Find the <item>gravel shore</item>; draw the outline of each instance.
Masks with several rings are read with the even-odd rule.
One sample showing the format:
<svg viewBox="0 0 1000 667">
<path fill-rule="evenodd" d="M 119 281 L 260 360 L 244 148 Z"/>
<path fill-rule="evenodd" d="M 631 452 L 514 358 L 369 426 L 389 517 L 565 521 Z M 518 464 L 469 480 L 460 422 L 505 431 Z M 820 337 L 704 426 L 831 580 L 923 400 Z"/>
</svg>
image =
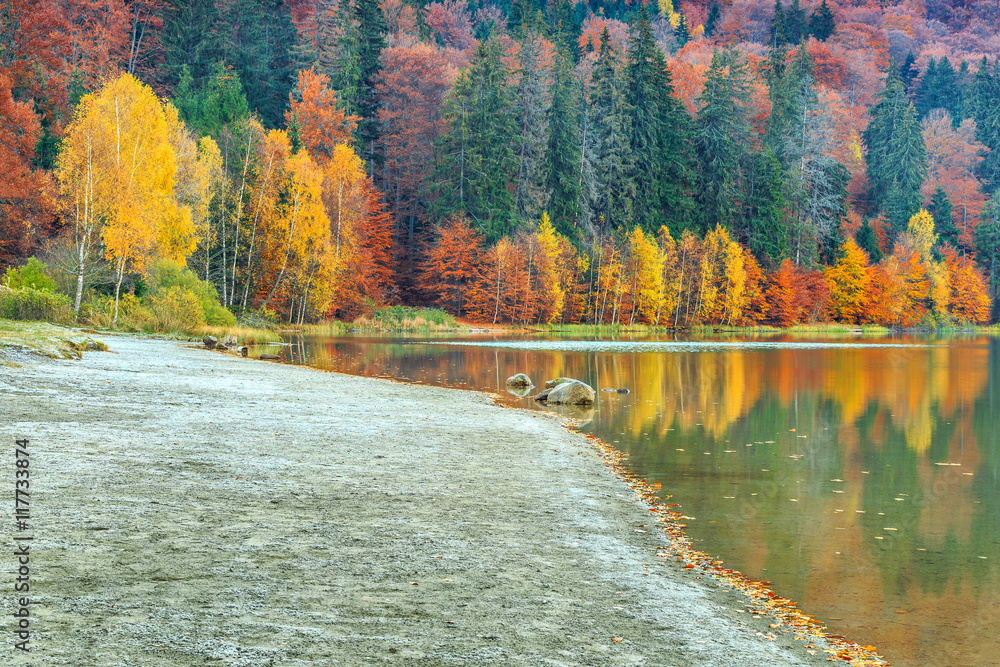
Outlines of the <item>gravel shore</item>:
<svg viewBox="0 0 1000 667">
<path fill-rule="evenodd" d="M 0 477 L 9 499 L 14 485 L 14 438 L 31 439 L 31 653 L 14 650 L 14 528 L 11 508 L 4 521 L 1 664 L 45 665 L 653 665 L 745 667 L 828 664 L 823 653 L 813 656 L 786 632 L 768 639 L 768 621 L 743 612 L 743 596 L 655 555 L 662 540 L 642 503 L 606 466 L 584 438 L 562 429 L 554 417 L 496 406 L 484 394 L 341 375 L 229 356 L 169 341 L 104 336 L 111 353 L 87 352 L 82 360 L 56 361 L 8 351 L 15 368 L 0 367 L 0 433 L 6 443 Z"/>
</svg>

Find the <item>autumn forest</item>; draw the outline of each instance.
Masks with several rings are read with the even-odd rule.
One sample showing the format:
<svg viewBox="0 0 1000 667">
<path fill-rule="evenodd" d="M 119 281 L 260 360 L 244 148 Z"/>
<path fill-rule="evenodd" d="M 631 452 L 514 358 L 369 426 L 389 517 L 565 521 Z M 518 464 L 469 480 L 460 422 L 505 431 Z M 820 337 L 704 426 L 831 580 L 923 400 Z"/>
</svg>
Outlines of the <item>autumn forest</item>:
<svg viewBox="0 0 1000 667">
<path fill-rule="evenodd" d="M 643 323 L 670 327 L 779 325 L 831 322 L 899 327 L 939 327 L 996 322 L 1000 274 L 1000 0 L 582 0 L 1 0 L 0 15 L 0 267 L 8 292 L 52 291 L 80 318 L 146 307 L 198 313 L 201 324 L 241 314 L 294 323 L 356 318 L 392 304 L 437 306 L 471 321 L 490 323 Z"/>
</svg>

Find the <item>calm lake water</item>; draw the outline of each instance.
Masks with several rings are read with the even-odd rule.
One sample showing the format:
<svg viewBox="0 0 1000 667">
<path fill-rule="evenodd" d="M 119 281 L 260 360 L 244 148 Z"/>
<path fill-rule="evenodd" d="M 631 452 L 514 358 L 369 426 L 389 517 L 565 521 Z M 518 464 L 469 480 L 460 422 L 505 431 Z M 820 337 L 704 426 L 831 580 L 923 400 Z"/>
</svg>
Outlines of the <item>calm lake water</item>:
<svg viewBox="0 0 1000 667">
<path fill-rule="evenodd" d="M 282 352 L 294 361 L 341 372 L 502 393 L 511 404 L 532 408 L 533 402 L 506 393 L 505 378 L 524 371 L 538 384 L 558 376 L 576 377 L 598 388 L 628 388 L 628 395 L 599 392 L 595 408 L 574 415 L 589 420 L 580 430 L 600 436 L 630 455 L 626 465 L 672 497 L 690 517 L 688 532 L 700 548 L 752 578 L 770 581 L 775 591 L 827 623 L 830 631 L 876 647 L 894 665 L 950 667 L 1000 665 L 1000 342 L 986 337 L 868 339 L 823 341 L 775 339 L 699 341 L 659 340 L 569 340 L 557 338 L 359 338 L 298 338 Z"/>
</svg>

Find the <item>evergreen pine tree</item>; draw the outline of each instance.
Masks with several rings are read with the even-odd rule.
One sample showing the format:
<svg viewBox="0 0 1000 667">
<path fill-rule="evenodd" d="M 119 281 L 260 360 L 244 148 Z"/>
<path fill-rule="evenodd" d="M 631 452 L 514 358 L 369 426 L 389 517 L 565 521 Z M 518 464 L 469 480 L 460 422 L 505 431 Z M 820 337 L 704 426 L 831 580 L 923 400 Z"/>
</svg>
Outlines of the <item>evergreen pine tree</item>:
<svg viewBox="0 0 1000 667">
<path fill-rule="evenodd" d="M 813 65 L 807 50 L 799 48 L 788 65 L 782 86 L 785 102 L 781 108 L 785 116 L 782 136 L 769 135 L 772 141 L 780 140 L 785 191 L 786 215 L 789 224 L 791 256 L 797 264 L 812 264 L 817 258 L 817 250 L 820 258 L 838 246 L 837 235 L 840 219 L 846 212 L 846 188 L 851 176 L 842 165 L 830 156 L 833 151 L 833 134 L 832 121 L 819 102 L 812 73 Z"/>
<path fill-rule="evenodd" d="M 970 88 L 970 83 L 971 77 L 968 63 L 963 59 L 956 74 L 956 78 L 953 107 L 954 111 L 953 116 L 953 127 L 957 128 L 964 119 L 972 117 L 972 111 L 969 104 Z"/>
<path fill-rule="evenodd" d="M 569 55 L 574 63 L 578 62 L 581 54 L 579 39 L 582 32 L 582 25 L 576 21 L 574 7 L 568 0 L 555 0 L 547 4 L 547 20 L 552 41 Z"/>
<path fill-rule="evenodd" d="M 297 32 L 292 19 L 289 5 L 283 0 L 234 0 L 225 6 L 216 25 L 220 51 L 218 58 L 233 67 L 242 82 L 249 108 L 257 113 L 266 127 L 279 127 L 284 124 L 284 112 L 288 105 L 289 93 L 293 88 L 298 64 L 295 59 Z"/>
<path fill-rule="evenodd" d="M 505 52 L 502 44 L 495 35 L 478 46 L 469 67 L 459 75 L 446 102 L 443 116 L 449 127 L 438 143 L 438 166 L 433 189 L 437 195 L 432 208 L 437 220 L 456 213 L 467 214 L 489 242 L 494 242 L 512 231 L 514 202 L 509 186 L 516 172 L 517 163 L 512 144 L 517 131 L 513 94 L 509 86 L 510 69 L 504 62 Z"/>
<path fill-rule="evenodd" d="M 915 64 L 916 59 L 911 50 L 907 55 L 899 69 L 900 77 L 904 87 L 904 91 L 914 99 L 914 91 L 911 90 L 913 81 L 917 78 L 919 71 Z"/>
<path fill-rule="evenodd" d="M 695 141 L 699 164 L 700 202 L 705 223 L 709 228 L 718 223 L 733 229 L 739 227 L 742 210 L 739 205 L 744 193 L 744 161 L 750 153 L 753 132 L 749 117 L 751 75 L 746 63 L 733 48 L 723 52 L 715 50 L 706 77 L 705 87 L 699 99 L 701 107 L 696 123 Z"/>
<path fill-rule="evenodd" d="M 784 12 L 781 4 L 781 0 L 775 0 L 774 8 L 774 12 L 771 25 L 770 44 L 772 49 L 776 49 L 788 42 L 788 35 Z"/>
<path fill-rule="evenodd" d="M 923 76 L 920 77 L 920 83 L 917 87 L 915 104 L 917 108 L 917 113 L 922 119 L 932 109 L 937 109 L 940 105 L 938 102 L 938 84 L 937 61 L 932 58 L 927 61 L 927 66 L 924 70 Z"/>
<path fill-rule="evenodd" d="M 984 205 L 981 216 L 981 222 L 976 226 L 974 234 L 974 242 L 977 253 L 976 257 L 977 261 L 987 274 L 992 297 L 996 300 L 1000 295 L 1000 206 L 999 195 L 995 192 Z"/>
<path fill-rule="evenodd" d="M 747 222 L 747 244 L 751 251 L 766 264 L 774 269 L 786 254 L 788 233 L 783 221 L 783 211 L 785 204 L 783 194 L 783 170 L 777 158 L 772 151 L 766 149 L 753 155 L 748 172 L 748 181 L 752 184 L 745 214 Z"/>
<path fill-rule="evenodd" d="M 791 0 L 790 6 L 785 14 L 785 18 L 786 38 L 788 43 L 797 44 L 806 36 L 807 30 L 807 21 L 805 15 L 805 10 L 801 9 L 799 0 Z"/>
<path fill-rule="evenodd" d="M 159 36 L 163 51 L 164 62 L 160 68 L 162 82 L 169 85 L 181 82 L 182 70 L 186 68 L 190 90 L 200 90 L 210 76 L 213 64 L 219 60 L 218 39 L 215 30 L 219 15 L 214 0 L 168 0 L 162 10 L 163 27 Z"/>
<path fill-rule="evenodd" d="M 958 247 L 958 240 L 959 232 L 953 222 L 953 207 L 947 194 L 939 184 L 933 195 L 927 209 L 933 218 L 935 230 L 939 236 L 939 242 Z"/>
<path fill-rule="evenodd" d="M 856 241 L 860 248 L 865 251 L 869 258 L 871 265 L 881 261 L 882 256 L 877 237 L 867 217 L 862 223 L 856 234 Z"/>
<path fill-rule="evenodd" d="M 576 240 L 580 237 L 576 223 L 578 218 L 581 193 L 580 175 L 581 171 L 579 112 L 576 102 L 577 88 L 570 57 L 564 50 L 558 49 L 554 55 L 551 103 L 547 115 L 549 130 L 549 140 L 545 162 L 547 169 L 546 188 L 551 193 L 548 208 L 555 229 L 568 238 Z"/>
<path fill-rule="evenodd" d="M 984 56 L 974 80 L 971 104 L 971 114 L 976 122 L 976 139 L 989 149 L 979 167 L 979 175 L 985 181 L 984 190 L 988 192 L 996 190 L 1000 183 L 1000 75 L 996 61 L 991 65 Z"/>
<path fill-rule="evenodd" d="M 654 234 L 665 224 L 676 234 L 692 225 L 694 217 L 691 194 L 694 190 L 694 161 L 690 149 L 690 119 L 680 102 L 673 95 L 674 87 L 664 56 L 655 43 L 648 14 L 642 6 L 639 19 L 633 31 L 626 69 L 626 101 L 630 115 L 632 164 L 635 187 L 635 222 L 648 233 Z"/>
<path fill-rule="evenodd" d="M 549 127 L 545 117 L 549 106 L 549 92 L 546 82 L 550 74 L 542 61 L 542 35 L 534 29 L 535 21 L 522 24 L 521 48 L 517 56 L 519 80 L 516 87 L 515 100 L 519 133 L 515 141 L 515 149 L 518 166 L 514 186 L 515 211 L 520 220 L 527 221 L 538 219 L 548 203 L 548 193 L 546 187 L 545 153 L 549 142 Z"/>
<path fill-rule="evenodd" d="M 682 7 L 679 7 L 679 16 L 678 23 L 674 31 L 675 36 L 677 41 L 678 47 L 682 47 L 687 44 L 690 39 L 690 31 L 688 23 Z"/>
<path fill-rule="evenodd" d="M 632 225 L 635 190 L 630 144 L 631 130 L 629 121 L 630 113 L 625 98 L 625 85 L 616 62 L 618 57 L 610 43 L 610 36 L 606 26 L 601 35 L 598 55 L 593 71 L 592 105 L 594 130 L 598 138 L 600 151 L 595 164 L 598 198 L 595 204 L 595 217 L 599 219 L 603 216 L 604 224 L 614 229 L 627 228 Z"/>
<path fill-rule="evenodd" d="M 712 36 L 716 29 L 720 18 L 720 9 L 717 1 L 713 0 L 713 2 L 709 9 L 706 21 L 704 25 L 704 36 L 708 37 Z"/>
<path fill-rule="evenodd" d="M 823 0 L 820 6 L 811 16 L 809 22 L 809 33 L 819 41 L 826 41 L 834 33 L 836 26 L 834 14 L 828 5 L 827 0 Z"/>
<path fill-rule="evenodd" d="M 385 38 L 387 26 L 378 0 L 354 0 L 354 12 L 358 27 L 358 76 L 356 105 L 358 118 L 356 136 L 360 156 L 368 161 L 369 173 L 373 173 L 376 165 L 381 163 L 382 157 L 377 151 L 380 134 L 380 121 L 378 115 L 380 104 L 376 87 L 380 76 L 381 68 L 381 54 L 385 46 Z"/>
<path fill-rule="evenodd" d="M 885 88 L 869 111 L 870 121 L 862 136 L 862 141 L 867 151 L 868 176 L 870 187 L 869 198 L 874 208 L 887 214 L 894 231 L 904 230 L 910 217 L 919 210 L 921 201 L 920 188 L 927 175 L 927 160 L 922 131 L 915 107 L 904 94 L 901 80 L 895 71 L 890 71 Z"/>
</svg>

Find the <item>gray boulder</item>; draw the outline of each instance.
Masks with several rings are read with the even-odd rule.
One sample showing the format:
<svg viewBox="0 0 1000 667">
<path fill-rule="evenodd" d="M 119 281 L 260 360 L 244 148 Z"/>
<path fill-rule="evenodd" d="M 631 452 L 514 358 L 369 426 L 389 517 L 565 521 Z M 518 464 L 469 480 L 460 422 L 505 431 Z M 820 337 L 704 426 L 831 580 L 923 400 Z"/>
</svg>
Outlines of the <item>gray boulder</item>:
<svg viewBox="0 0 1000 667">
<path fill-rule="evenodd" d="M 205 336 L 202 342 L 206 348 L 210 349 L 214 349 L 217 345 L 218 341 L 216 337 L 210 336 Z"/>
<path fill-rule="evenodd" d="M 534 396 L 534 400 L 544 402 L 548 399 L 547 398 L 551 391 L 551 388 L 548 388 L 541 391 L 541 392 Z"/>
<path fill-rule="evenodd" d="M 533 384 L 528 376 L 523 373 L 519 373 L 506 379 L 506 385 L 510 387 L 531 387 Z"/>
<path fill-rule="evenodd" d="M 545 383 L 545 387 L 550 389 L 558 385 L 563 383 L 576 381 L 570 378 L 564 378 L 560 377 L 552 380 L 550 380 Z"/>
<path fill-rule="evenodd" d="M 586 405 L 594 403 L 595 397 L 595 390 L 585 383 L 575 380 L 560 383 L 551 389 L 545 399 L 548 403 L 553 404 Z"/>
</svg>

